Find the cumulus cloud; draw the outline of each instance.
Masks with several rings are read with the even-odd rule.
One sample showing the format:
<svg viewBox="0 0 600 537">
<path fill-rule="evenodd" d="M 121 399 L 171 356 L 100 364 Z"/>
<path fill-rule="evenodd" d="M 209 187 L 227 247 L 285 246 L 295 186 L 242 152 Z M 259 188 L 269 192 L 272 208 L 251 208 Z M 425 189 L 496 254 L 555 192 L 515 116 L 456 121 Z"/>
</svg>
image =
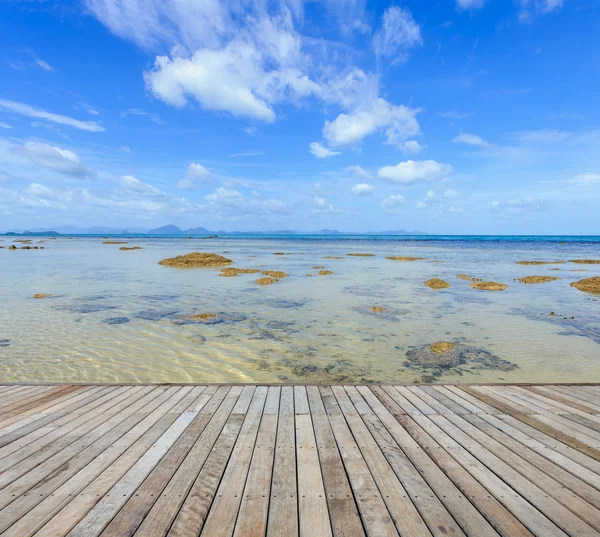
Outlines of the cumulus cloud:
<svg viewBox="0 0 600 537">
<path fill-rule="evenodd" d="M 22 103 L 4 99 L 0 99 L 0 110 L 6 110 L 27 117 L 46 120 L 58 124 L 65 125 L 82 130 L 90 132 L 101 132 L 105 131 L 104 127 L 95 122 L 89 121 L 82 121 L 66 116 L 45 111 L 45 110 Z"/>
<path fill-rule="evenodd" d="M 395 166 L 386 166 L 379 169 L 378 174 L 379 177 L 395 183 L 410 184 L 420 181 L 428 181 L 441 178 L 452 172 L 452 167 L 447 164 L 443 164 L 433 160 L 417 161 L 410 160 L 402 162 Z"/>
<path fill-rule="evenodd" d="M 389 58 L 394 62 L 405 61 L 407 58 L 408 50 L 418 45 L 422 44 L 422 40 L 419 26 L 414 20 L 412 14 L 408 9 L 404 9 L 397 6 L 390 6 L 383 14 L 381 27 L 376 33 L 373 39 L 373 50 L 378 57 Z"/>
<path fill-rule="evenodd" d="M 449 199 L 458 198 L 459 196 L 459 194 L 457 190 L 453 189 L 446 189 L 444 193 L 444 198 Z"/>
<path fill-rule="evenodd" d="M 261 217 L 271 219 L 281 219 L 289 213 L 289 209 L 286 203 L 277 199 L 262 199 L 257 191 L 250 197 L 246 196 L 236 189 L 227 187 L 219 187 L 212 193 L 205 196 L 207 204 L 203 206 L 204 210 L 210 212 L 218 218 L 231 219 L 239 219 L 247 217 Z"/>
<path fill-rule="evenodd" d="M 410 108 L 403 105 L 394 105 L 381 98 L 377 98 L 373 103 L 364 108 L 360 107 L 348 113 L 342 113 L 334 121 L 326 121 L 323 130 L 323 135 L 328 144 L 334 147 L 359 143 L 365 137 L 379 131 L 384 133 L 388 144 L 401 147 L 403 142 L 420 133 L 420 128 L 416 116 L 419 110 Z"/>
<path fill-rule="evenodd" d="M 342 154 L 338 151 L 334 151 L 327 148 L 317 142 L 313 142 L 309 144 L 310 152 L 318 158 L 328 158 L 337 155 Z"/>
<path fill-rule="evenodd" d="M 30 160 L 39 166 L 70 176 L 80 179 L 84 179 L 95 175 L 95 172 L 86 167 L 77 154 L 71 151 L 44 143 L 36 142 L 27 142 L 22 146 L 16 148 L 16 151 Z"/>
<path fill-rule="evenodd" d="M 380 205 L 386 212 L 390 213 L 394 213 L 398 211 L 401 206 L 405 204 L 406 200 L 403 196 L 398 194 L 394 194 L 382 200 Z"/>
<path fill-rule="evenodd" d="M 365 183 L 359 183 L 354 186 L 351 190 L 353 194 L 362 196 L 372 194 L 375 189 L 373 185 Z"/>
<path fill-rule="evenodd" d="M 185 189 L 189 190 L 197 188 L 202 183 L 206 183 L 211 181 L 211 172 L 202 165 L 198 163 L 190 163 L 187 168 L 184 178 L 178 181 L 176 185 L 177 189 Z"/>
<path fill-rule="evenodd" d="M 144 183 L 135 177 L 130 175 L 126 175 L 121 178 L 123 190 L 143 195 L 147 197 L 166 198 L 168 195 L 152 185 Z"/>
<path fill-rule="evenodd" d="M 357 176 L 368 178 L 371 178 L 372 176 L 371 172 L 362 168 L 362 167 L 357 165 L 353 165 L 345 168 L 345 171 L 351 172 L 353 174 Z"/>
<path fill-rule="evenodd" d="M 399 146 L 405 153 L 407 153 L 416 154 L 425 148 L 417 141 L 415 140 L 408 140 L 404 142 Z"/>
<path fill-rule="evenodd" d="M 312 212 L 315 214 L 337 214 L 344 213 L 345 210 L 338 208 L 331 204 L 326 201 L 323 197 L 319 196 L 315 196 L 313 199 L 314 205 Z"/>
<path fill-rule="evenodd" d="M 454 143 L 460 143 L 473 146 L 485 147 L 489 147 L 491 145 L 487 141 L 476 135 L 469 134 L 460 132 L 461 133 L 451 141 Z"/>
<path fill-rule="evenodd" d="M 11 129 L 12 127 L 12 126 L 6 123 L 0 122 L 0 128 L 7 129 Z"/>
</svg>

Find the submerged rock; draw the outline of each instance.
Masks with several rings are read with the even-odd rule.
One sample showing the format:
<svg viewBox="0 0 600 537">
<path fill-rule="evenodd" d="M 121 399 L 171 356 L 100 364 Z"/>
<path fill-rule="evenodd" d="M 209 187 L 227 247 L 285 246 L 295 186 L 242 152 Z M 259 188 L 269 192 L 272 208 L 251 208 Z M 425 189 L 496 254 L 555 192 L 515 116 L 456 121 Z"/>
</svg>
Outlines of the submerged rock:
<svg viewBox="0 0 600 537">
<path fill-rule="evenodd" d="M 412 349 L 406 352 L 407 361 L 403 364 L 406 368 L 421 372 L 424 380 L 430 381 L 447 374 L 461 375 L 466 372 L 473 372 L 477 370 L 488 370 L 511 371 L 517 369 L 517 365 L 496 356 L 485 350 L 451 342 L 438 342 L 416 349 Z"/>
<path fill-rule="evenodd" d="M 469 276 L 469 275 L 462 273 L 458 274 L 457 273 L 456 277 L 462 280 L 473 282 L 479 282 L 483 281 L 482 279 Z"/>
<path fill-rule="evenodd" d="M 343 259 L 343 257 L 333 256 L 325 256 L 324 259 L 332 259 L 336 260 Z"/>
<path fill-rule="evenodd" d="M 222 266 L 232 264 L 233 261 L 218 254 L 212 253 L 193 252 L 191 253 L 173 258 L 168 258 L 159 262 L 160 265 L 179 268 L 191 268 L 214 267 Z"/>
<path fill-rule="evenodd" d="M 579 264 L 600 264 L 600 260 L 596 259 L 576 259 L 574 260 L 569 260 L 569 262 Z"/>
<path fill-rule="evenodd" d="M 119 248 L 119 250 L 126 251 L 136 250 L 140 250 L 143 248 L 138 246 L 129 247 L 125 247 L 123 246 Z"/>
<path fill-rule="evenodd" d="M 106 240 L 108 241 L 104 241 L 103 244 L 114 245 L 123 244 L 127 244 L 127 242 L 125 241 L 114 241 Z"/>
<path fill-rule="evenodd" d="M 0 348 L 5 348 L 10 346 L 10 340 L 8 339 L 0 339 Z"/>
<path fill-rule="evenodd" d="M 544 283 L 561 279 L 562 278 L 547 276 L 528 276 L 517 279 L 518 281 L 524 284 L 537 284 Z"/>
<path fill-rule="evenodd" d="M 501 283 L 489 281 L 478 281 L 480 282 L 471 283 L 470 286 L 471 287 L 478 290 L 495 291 L 502 291 L 506 290 L 509 286 Z"/>
<path fill-rule="evenodd" d="M 41 299 L 53 296 L 51 294 L 47 294 L 37 293 L 38 294 L 34 294 L 34 298 L 37 299 Z"/>
<path fill-rule="evenodd" d="M 112 325 L 116 325 L 125 324 L 130 322 L 130 319 L 127 317 L 111 317 L 113 318 L 108 318 L 103 320 L 102 322 L 106 324 Z"/>
<path fill-rule="evenodd" d="M 421 257 L 400 256 L 387 256 L 386 259 L 398 261 L 414 261 L 426 259 Z"/>
<path fill-rule="evenodd" d="M 516 264 L 528 266 L 542 265 L 553 264 L 565 264 L 565 261 L 517 261 Z"/>
<path fill-rule="evenodd" d="M 320 265 L 316 265 L 316 266 L 311 267 L 314 269 L 324 269 L 325 267 Z"/>
<path fill-rule="evenodd" d="M 285 253 L 283 252 L 274 252 L 273 255 L 285 255 Z"/>
<path fill-rule="evenodd" d="M 266 270 L 261 272 L 262 275 L 268 276 L 272 278 L 279 279 L 284 278 L 289 276 L 290 275 L 282 271 L 278 271 Z"/>
<path fill-rule="evenodd" d="M 258 284 L 263 286 L 272 284 L 278 282 L 279 280 L 275 278 L 265 277 L 264 278 L 260 278 L 254 281 L 254 283 Z"/>
<path fill-rule="evenodd" d="M 377 306 L 370 306 L 369 308 L 372 312 L 377 313 L 381 313 L 386 311 L 387 309 L 388 308 Z"/>
<path fill-rule="evenodd" d="M 202 321 L 214 319 L 218 316 L 214 313 L 199 313 L 201 314 L 196 314 L 189 317 L 192 320 Z"/>
<path fill-rule="evenodd" d="M 451 286 L 447 281 L 437 278 L 433 278 L 424 282 L 424 285 L 432 289 L 437 290 L 443 289 L 451 287 Z"/>
<path fill-rule="evenodd" d="M 143 320 L 158 321 L 167 317 L 171 317 L 178 313 L 178 311 L 168 311 L 148 310 L 139 312 L 135 317 Z"/>
<path fill-rule="evenodd" d="M 8 249 L 11 250 L 16 250 L 17 248 L 14 244 L 12 245 L 10 245 Z"/>
<path fill-rule="evenodd" d="M 334 272 L 329 270 L 321 270 L 317 273 L 320 275 L 329 275 L 334 274 Z"/>
<path fill-rule="evenodd" d="M 362 257 L 370 257 L 374 256 L 374 254 L 368 253 L 348 253 L 347 256 Z"/>
<path fill-rule="evenodd" d="M 221 276 L 236 276 L 239 274 L 252 274 L 260 272 L 259 269 L 251 269 L 231 267 L 221 269 Z"/>
<path fill-rule="evenodd" d="M 592 278 L 587 278 L 571 283 L 570 286 L 575 288 L 581 291 L 593 294 L 600 294 L 600 277 L 590 277 Z"/>
</svg>

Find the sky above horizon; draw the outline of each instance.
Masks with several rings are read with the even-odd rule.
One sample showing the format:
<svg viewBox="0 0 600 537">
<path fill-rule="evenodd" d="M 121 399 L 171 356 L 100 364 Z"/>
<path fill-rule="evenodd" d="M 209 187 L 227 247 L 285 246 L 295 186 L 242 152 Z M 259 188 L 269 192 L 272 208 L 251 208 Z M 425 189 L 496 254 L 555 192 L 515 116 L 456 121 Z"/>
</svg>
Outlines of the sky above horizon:
<svg viewBox="0 0 600 537">
<path fill-rule="evenodd" d="M 0 230 L 62 226 L 156 227 L 167 224 L 232 230 L 419 230 L 431 233 L 498 234 L 600 234 L 600 109 L 598 105 L 600 0 L 461 0 L 374 2 L 356 0 L 237 2 L 162 0 L 25 0 L 0 3 Z"/>
</svg>

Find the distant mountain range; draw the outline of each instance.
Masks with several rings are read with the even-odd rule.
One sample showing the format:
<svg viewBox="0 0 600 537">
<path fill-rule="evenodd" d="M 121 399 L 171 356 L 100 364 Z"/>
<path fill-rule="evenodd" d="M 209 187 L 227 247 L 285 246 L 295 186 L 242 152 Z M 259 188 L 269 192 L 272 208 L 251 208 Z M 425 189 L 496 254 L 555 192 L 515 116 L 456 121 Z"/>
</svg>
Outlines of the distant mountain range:
<svg viewBox="0 0 600 537">
<path fill-rule="evenodd" d="M 203 227 L 197 227 L 183 230 L 176 225 L 166 225 L 161 227 L 151 229 L 135 227 L 125 229 L 105 226 L 98 226 L 86 228 L 71 226 L 60 226 L 52 229 L 46 228 L 17 229 L 9 230 L 5 235 L 124 235 L 131 235 L 135 234 L 152 235 L 244 235 L 252 234 L 265 235 L 353 235 L 359 234 L 364 235 L 426 235 L 426 233 L 419 231 L 392 230 L 376 232 L 343 232 L 333 229 L 324 229 L 316 231 L 283 230 L 269 231 L 236 231 L 210 230 Z"/>
</svg>

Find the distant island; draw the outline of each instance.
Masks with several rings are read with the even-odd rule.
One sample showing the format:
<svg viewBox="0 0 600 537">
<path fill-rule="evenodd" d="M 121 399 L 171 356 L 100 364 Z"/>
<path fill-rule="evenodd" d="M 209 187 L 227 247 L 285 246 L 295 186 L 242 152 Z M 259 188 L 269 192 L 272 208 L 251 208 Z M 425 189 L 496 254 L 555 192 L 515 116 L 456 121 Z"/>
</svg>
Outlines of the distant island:
<svg viewBox="0 0 600 537">
<path fill-rule="evenodd" d="M 124 229 L 104 226 L 99 226 L 87 228 L 81 228 L 73 226 L 60 226 L 53 229 L 39 228 L 24 230 L 14 229 L 8 231 L 2 235 L 9 236 L 28 236 L 32 235 L 39 236 L 82 235 L 143 235 L 158 236 L 162 235 L 177 236 L 211 236 L 234 235 L 427 235 L 427 233 L 417 230 L 413 231 L 397 230 L 357 232 L 345 232 L 333 229 L 323 229 L 315 231 L 284 230 L 266 231 L 238 231 L 212 230 L 202 227 L 184 229 L 172 224 L 151 229 L 143 228 L 128 228 Z"/>
</svg>

